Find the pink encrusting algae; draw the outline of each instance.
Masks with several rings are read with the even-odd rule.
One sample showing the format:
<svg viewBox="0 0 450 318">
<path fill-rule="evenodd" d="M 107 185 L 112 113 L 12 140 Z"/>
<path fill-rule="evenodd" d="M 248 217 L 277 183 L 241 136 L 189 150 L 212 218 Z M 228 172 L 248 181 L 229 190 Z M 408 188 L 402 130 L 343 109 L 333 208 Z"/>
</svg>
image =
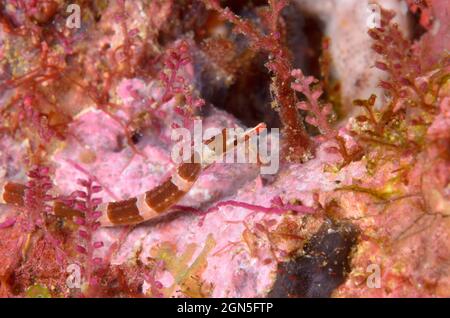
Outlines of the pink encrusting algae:
<svg viewBox="0 0 450 318">
<path fill-rule="evenodd" d="M 74 1 L 81 9 L 80 28 L 68 27 L 67 1 L 26 2 L 16 1 L 0 5 L 0 215 L 0 297 L 440 297 L 450 297 L 450 156 L 450 66 L 448 41 L 438 40 L 450 34 L 447 1 L 433 0 L 417 2 L 378 1 L 379 25 L 369 29 L 365 1 L 326 0 L 319 8 L 314 1 L 270 0 L 266 3 L 207 0 L 119 1 Z M 279 159 L 279 168 L 272 174 L 261 173 L 268 164 L 258 153 L 256 162 L 199 164 L 174 162 L 174 130 L 195 133 L 197 120 L 201 121 L 203 132 L 213 128 L 226 137 L 232 128 L 254 128 L 251 134 L 260 137 L 260 131 L 268 125 L 267 145 L 278 145 L 278 132 L 272 128 L 281 127 Z M 227 145 L 233 151 L 253 135 Z"/>
</svg>

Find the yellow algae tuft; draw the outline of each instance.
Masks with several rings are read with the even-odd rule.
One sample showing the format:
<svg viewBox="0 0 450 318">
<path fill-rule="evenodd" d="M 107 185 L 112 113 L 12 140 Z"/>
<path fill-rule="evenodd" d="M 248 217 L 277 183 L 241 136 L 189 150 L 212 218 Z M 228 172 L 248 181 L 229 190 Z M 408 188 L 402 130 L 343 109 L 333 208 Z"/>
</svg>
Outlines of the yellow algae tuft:
<svg viewBox="0 0 450 318">
<path fill-rule="evenodd" d="M 212 249 L 216 246 L 216 242 L 212 234 L 208 234 L 204 247 L 196 258 L 191 262 L 193 256 L 197 250 L 197 244 L 191 243 L 187 247 L 180 255 L 177 255 L 177 246 L 169 242 L 163 242 L 153 249 L 152 256 L 158 261 L 163 261 L 166 269 L 170 272 L 174 279 L 174 283 L 170 286 L 163 289 L 162 291 L 165 297 L 170 297 L 178 287 L 186 296 L 195 298 L 202 297 L 209 297 L 212 291 L 212 287 L 201 280 L 201 275 L 207 266 L 207 258 Z"/>
<path fill-rule="evenodd" d="M 384 201 L 391 199 L 395 194 L 400 194 L 400 192 L 396 190 L 395 189 L 392 183 L 388 183 L 387 185 L 380 189 L 367 188 L 365 187 L 354 185 L 345 186 L 335 189 L 335 191 L 350 191 L 368 194 L 369 195 L 379 200 Z"/>
<path fill-rule="evenodd" d="M 30 287 L 26 290 L 26 297 L 31 298 L 52 298 L 49 290 L 47 287 L 42 285 L 37 284 Z"/>
</svg>

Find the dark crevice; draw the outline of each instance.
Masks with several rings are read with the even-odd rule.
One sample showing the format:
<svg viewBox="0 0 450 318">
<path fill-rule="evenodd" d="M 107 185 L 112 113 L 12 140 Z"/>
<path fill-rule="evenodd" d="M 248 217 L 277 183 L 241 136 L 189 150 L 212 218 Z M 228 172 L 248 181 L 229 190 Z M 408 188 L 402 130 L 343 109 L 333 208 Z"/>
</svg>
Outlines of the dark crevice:
<svg viewBox="0 0 450 318">
<path fill-rule="evenodd" d="M 420 23 L 420 18 L 421 14 L 420 11 L 418 11 L 414 13 L 410 11 L 408 13 L 408 19 L 410 22 L 411 37 L 413 41 L 419 40 L 427 31 Z"/>
<path fill-rule="evenodd" d="M 249 127 L 254 126 L 260 122 L 265 122 L 270 127 L 280 127 L 280 124 L 277 112 L 271 108 L 270 85 L 271 78 L 264 65 L 266 59 L 263 54 L 258 54 L 249 62 L 239 68 L 234 75 L 234 80 L 232 84 L 227 85 L 221 80 L 216 78 L 216 70 L 204 70 L 200 72 L 201 77 L 198 81 L 202 97 L 210 103 L 219 108 L 231 113 L 245 125 Z"/>
<path fill-rule="evenodd" d="M 246 11 L 255 7 L 267 5 L 267 0 L 222 0 L 220 4 L 224 7 L 228 7 L 234 12 L 238 14 L 242 14 L 243 11 Z"/>
<path fill-rule="evenodd" d="M 294 68 L 301 68 L 306 75 L 311 75 L 317 78 L 320 78 L 320 71 L 319 58 L 322 53 L 322 43 L 324 36 L 324 24 L 316 17 L 302 12 L 296 5 L 292 4 L 284 9 L 283 13 L 283 17 L 286 22 L 286 31 L 287 45 L 292 54 L 293 58 L 292 60 Z"/>
</svg>

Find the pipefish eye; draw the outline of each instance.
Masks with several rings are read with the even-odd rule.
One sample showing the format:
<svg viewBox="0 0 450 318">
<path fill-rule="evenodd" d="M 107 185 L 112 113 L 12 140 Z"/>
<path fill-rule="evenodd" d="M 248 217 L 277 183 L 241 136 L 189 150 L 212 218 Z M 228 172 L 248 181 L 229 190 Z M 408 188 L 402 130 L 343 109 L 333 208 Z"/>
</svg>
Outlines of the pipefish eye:
<svg viewBox="0 0 450 318">
<path fill-rule="evenodd" d="M 139 130 L 135 130 L 132 134 L 131 137 L 131 141 L 134 143 L 132 144 L 137 144 L 142 140 L 143 136 L 143 135 Z"/>
</svg>

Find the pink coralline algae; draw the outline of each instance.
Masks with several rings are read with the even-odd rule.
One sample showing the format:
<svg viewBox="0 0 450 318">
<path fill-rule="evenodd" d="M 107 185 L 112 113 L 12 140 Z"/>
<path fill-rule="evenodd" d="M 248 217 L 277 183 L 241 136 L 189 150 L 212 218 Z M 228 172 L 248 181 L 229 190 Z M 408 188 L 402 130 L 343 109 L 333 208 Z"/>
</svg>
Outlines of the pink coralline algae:
<svg viewBox="0 0 450 318">
<path fill-rule="evenodd" d="M 450 297 L 450 70 L 448 1 L 355 1 L 266 1 L 160 0 L 74 1 L 80 12 L 67 10 L 68 1 L 8 1 L 0 4 L 0 297 Z M 219 158 L 217 150 L 243 149 L 246 159 L 256 150 L 255 160 L 236 163 L 236 157 L 215 163 L 176 162 L 173 151 L 178 142 L 173 133 L 181 131 L 191 134 L 195 145 L 196 121 L 201 121 L 203 131 L 215 129 L 216 139 L 201 135 L 202 152 L 189 155 Z M 268 160 L 259 152 L 264 144 L 281 146 L 276 150 L 278 169 L 272 174 L 261 173 Z M 226 139 L 234 128 L 252 132 L 233 142 Z M 260 138 L 253 147 L 251 137 Z"/>
</svg>

